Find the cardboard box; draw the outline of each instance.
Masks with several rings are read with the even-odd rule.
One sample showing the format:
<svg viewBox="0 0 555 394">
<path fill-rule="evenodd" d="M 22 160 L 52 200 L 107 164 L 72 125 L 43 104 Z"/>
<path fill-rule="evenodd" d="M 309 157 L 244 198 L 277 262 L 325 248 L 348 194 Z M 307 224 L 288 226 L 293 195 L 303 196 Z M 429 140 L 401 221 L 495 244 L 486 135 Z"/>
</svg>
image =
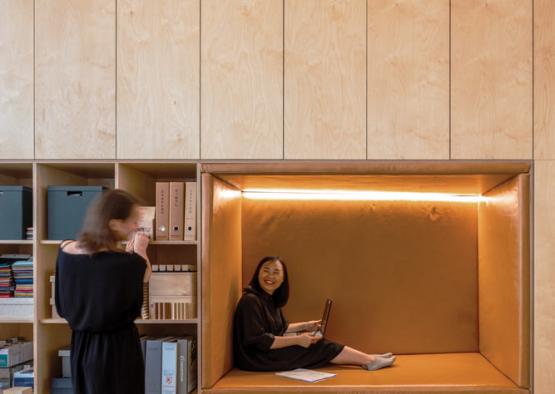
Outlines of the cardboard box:
<svg viewBox="0 0 555 394">
<path fill-rule="evenodd" d="M 18 342 L 20 343 L 9 344 L 4 347 L 0 349 L 0 368 L 7 368 L 12 367 L 18 364 L 24 363 L 33 359 L 33 347 L 32 342 Z"/>
<path fill-rule="evenodd" d="M 11 387 L 13 388 L 5 389 L 3 393 L 6 394 L 33 394 L 33 392 L 32 388 L 28 387 Z"/>
</svg>

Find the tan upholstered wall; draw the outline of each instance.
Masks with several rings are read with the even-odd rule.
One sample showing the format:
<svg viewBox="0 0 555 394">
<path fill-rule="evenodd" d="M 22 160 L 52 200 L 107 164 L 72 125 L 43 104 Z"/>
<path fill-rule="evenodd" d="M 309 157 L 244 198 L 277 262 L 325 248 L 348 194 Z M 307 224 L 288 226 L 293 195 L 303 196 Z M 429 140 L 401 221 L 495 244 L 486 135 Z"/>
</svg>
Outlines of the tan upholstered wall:
<svg viewBox="0 0 555 394">
<path fill-rule="evenodd" d="M 203 333 L 202 348 L 202 387 L 210 387 L 232 367 L 232 339 L 231 335 L 234 309 L 240 295 L 241 253 L 241 203 L 240 194 L 235 194 L 230 186 L 208 174 L 202 174 L 203 202 L 203 219 L 202 272 L 203 277 L 202 300 Z"/>
<path fill-rule="evenodd" d="M 248 282 L 258 261 L 265 255 L 279 255 L 288 263 L 291 285 L 291 299 L 285 310 L 290 322 L 320 318 L 325 297 L 331 297 L 335 302 L 329 328 L 329 338 L 369 352 L 392 351 L 398 353 L 470 352 L 478 350 L 477 229 L 477 208 L 476 204 L 375 202 L 329 202 L 301 201 L 287 202 L 251 200 L 243 200 L 243 284 Z"/>
<path fill-rule="evenodd" d="M 530 304 L 529 287 L 530 248 L 529 241 L 529 176 L 521 174 L 498 186 L 485 195 L 491 199 L 480 204 L 478 214 L 479 289 L 480 352 L 501 371 L 521 387 L 529 387 Z"/>
</svg>

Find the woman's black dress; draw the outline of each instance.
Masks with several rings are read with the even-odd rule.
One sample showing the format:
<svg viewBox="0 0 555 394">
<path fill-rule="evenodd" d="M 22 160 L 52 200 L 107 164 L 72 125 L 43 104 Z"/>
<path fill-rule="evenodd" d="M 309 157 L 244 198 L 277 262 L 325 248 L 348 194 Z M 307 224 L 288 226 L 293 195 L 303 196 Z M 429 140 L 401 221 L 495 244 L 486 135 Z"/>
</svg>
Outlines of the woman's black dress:
<svg viewBox="0 0 555 394">
<path fill-rule="evenodd" d="M 281 371 L 299 368 L 315 368 L 322 367 L 339 354 L 345 346 L 323 339 L 307 348 L 299 346 L 293 346 L 277 349 L 270 349 L 275 336 L 281 336 L 287 331 L 288 323 L 283 315 L 282 310 L 274 305 L 272 296 L 263 291 L 259 292 L 248 286 L 239 302 L 234 317 L 234 358 L 235 366 L 242 370 L 257 371 Z"/>
<path fill-rule="evenodd" d="M 68 254 L 60 248 L 56 264 L 55 289 L 55 302 L 58 313 L 67 319 L 72 330 L 71 349 L 71 369 L 74 394 L 144 394 L 144 365 L 138 332 L 133 320 L 140 315 L 143 296 L 143 279 L 146 268 L 146 261 L 139 254 L 107 251 L 95 253 L 91 256 L 84 254 Z"/>
</svg>

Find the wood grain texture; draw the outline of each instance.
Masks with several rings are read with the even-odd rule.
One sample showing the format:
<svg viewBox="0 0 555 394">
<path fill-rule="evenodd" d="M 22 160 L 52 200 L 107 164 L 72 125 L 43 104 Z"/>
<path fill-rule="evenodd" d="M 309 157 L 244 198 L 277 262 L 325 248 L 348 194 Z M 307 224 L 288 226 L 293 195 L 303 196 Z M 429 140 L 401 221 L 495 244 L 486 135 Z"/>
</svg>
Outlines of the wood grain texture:
<svg viewBox="0 0 555 394">
<path fill-rule="evenodd" d="M 555 245 L 553 241 L 555 237 L 555 210 L 553 206 L 553 191 L 555 187 L 555 161 L 535 161 L 535 225 L 534 232 L 535 244 L 534 293 L 534 394 L 545 394 L 552 393 L 555 386 L 555 370 L 552 366 L 555 362 L 555 293 L 554 289 L 555 277 Z"/>
<path fill-rule="evenodd" d="M 416 175 L 433 174 L 441 175 L 452 174 L 493 174 L 528 173 L 531 167 L 530 162 L 516 161 L 410 161 L 290 161 L 268 162 L 220 163 L 199 163 L 200 171 L 218 174 L 236 174 L 318 174 L 370 174 L 375 175 L 379 174 L 404 175 L 412 174 Z"/>
<path fill-rule="evenodd" d="M 76 2 L 67 0 L 50 1 L 46 0 L 37 0 L 35 6 L 36 86 L 36 137 L 35 141 L 36 157 L 40 159 L 106 159 L 115 157 L 115 0 L 88 0 Z"/>
<path fill-rule="evenodd" d="M 535 0 L 534 5 L 534 124 L 534 158 L 555 160 L 555 22 L 555 2 L 551 0 Z"/>
<path fill-rule="evenodd" d="M 367 150 L 369 159 L 449 159 L 449 0 L 443 0 L 373 0 L 368 3 L 368 143 Z"/>
<path fill-rule="evenodd" d="M 452 113 L 451 145 L 452 159 L 529 159 L 532 155 L 532 2 L 527 0 L 452 0 L 452 72 Z"/>
<path fill-rule="evenodd" d="M 206 159 L 283 159 L 283 8 L 281 0 L 204 0 L 202 4 L 202 149 L 201 158 Z"/>
<path fill-rule="evenodd" d="M 33 0 L 12 1 L 0 1 L 0 142 L 0 159 L 34 159 L 34 127 L 33 62 Z"/>
<path fill-rule="evenodd" d="M 362 0 L 305 0 L 301 1 L 285 0 L 285 99 L 285 159 L 366 159 L 366 2 Z"/>
<path fill-rule="evenodd" d="M 117 80 L 117 157 L 128 159 L 199 159 L 199 47 L 200 43 L 199 14 L 199 0 L 165 0 L 161 1 L 139 0 L 122 0 L 117 2 L 118 11 Z"/>
</svg>

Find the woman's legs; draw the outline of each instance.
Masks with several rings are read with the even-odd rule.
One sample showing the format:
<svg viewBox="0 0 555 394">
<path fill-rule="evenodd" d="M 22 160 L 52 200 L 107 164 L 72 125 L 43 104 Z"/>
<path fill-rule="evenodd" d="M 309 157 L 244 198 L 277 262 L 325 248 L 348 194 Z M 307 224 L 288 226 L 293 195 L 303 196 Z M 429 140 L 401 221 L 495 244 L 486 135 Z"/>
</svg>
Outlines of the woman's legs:
<svg viewBox="0 0 555 394">
<path fill-rule="evenodd" d="M 335 358 L 330 361 L 330 363 L 335 364 L 348 364 L 361 365 L 370 363 L 374 361 L 376 357 L 372 355 L 361 352 L 346 345 L 341 352 Z"/>
</svg>

